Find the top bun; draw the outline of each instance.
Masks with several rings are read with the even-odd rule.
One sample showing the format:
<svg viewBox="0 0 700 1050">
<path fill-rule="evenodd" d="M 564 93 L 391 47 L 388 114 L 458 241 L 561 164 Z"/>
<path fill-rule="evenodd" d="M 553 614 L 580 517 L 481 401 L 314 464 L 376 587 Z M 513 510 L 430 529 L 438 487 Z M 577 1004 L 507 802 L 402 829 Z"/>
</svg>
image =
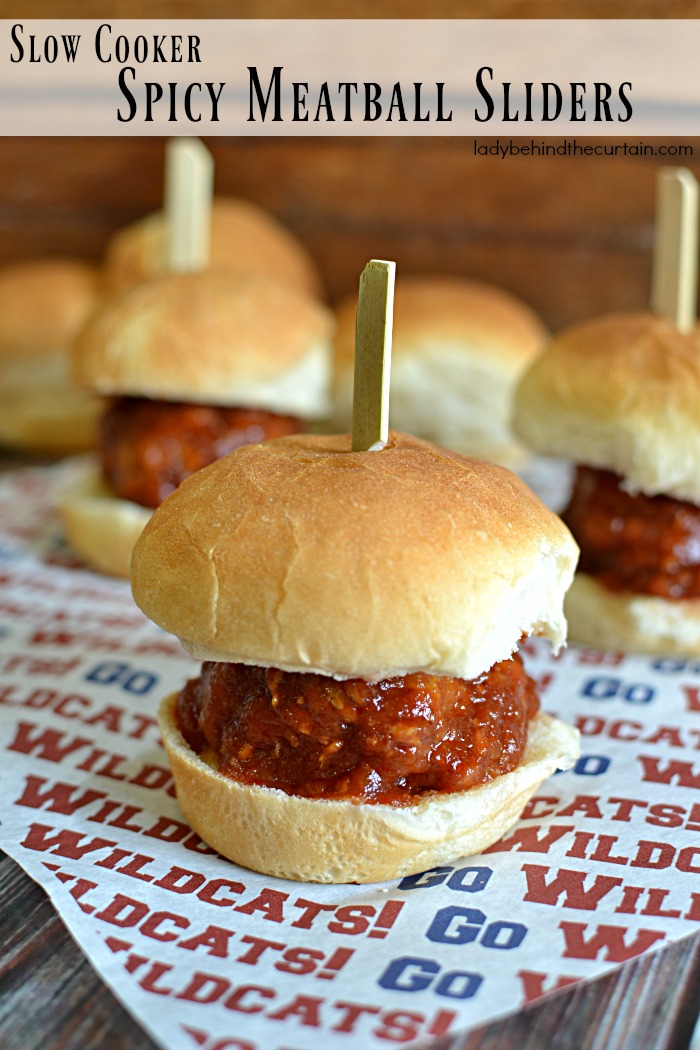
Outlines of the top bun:
<svg viewBox="0 0 700 1050">
<path fill-rule="evenodd" d="M 254 407 L 311 418 L 326 415 L 330 344 L 332 320 L 329 311 L 318 302 L 264 278 L 218 270 L 165 275 L 108 302 L 84 328 L 74 350 L 74 373 L 78 381 L 103 395 L 130 395 L 165 400 Z"/>
<path fill-rule="evenodd" d="M 413 276 L 397 278 L 395 289 L 392 354 L 391 426 L 465 453 L 511 465 L 524 458 L 524 451 L 510 430 L 512 393 L 519 377 L 544 344 L 548 332 L 532 309 L 509 293 L 494 286 L 453 277 Z M 338 306 L 334 358 L 334 422 L 339 429 L 349 429 L 352 418 L 356 293 Z"/>
<path fill-rule="evenodd" d="M 669 321 L 647 314 L 620 314 L 596 319 L 571 327 L 556 338 L 525 375 L 515 395 L 514 428 L 534 450 L 598 468 L 611 470 L 624 478 L 628 489 L 651 495 L 662 493 L 700 504 L 700 344 L 696 336 L 682 334 Z"/>
<path fill-rule="evenodd" d="M 372 680 L 421 671 L 472 679 L 513 654 L 523 634 L 542 633 L 558 646 L 566 635 L 561 603 L 574 573 L 578 550 L 565 525 L 511 472 L 393 432 L 385 449 L 350 453 L 350 436 L 293 436 L 241 448 L 185 481 L 157 510 L 137 543 L 131 564 L 134 599 L 149 617 L 175 635 L 196 657 Z"/>
<path fill-rule="evenodd" d="M 99 291 L 99 280 L 96 267 L 81 261 L 64 258 L 49 258 L 23 262 L 0 269 L 0 359 L 41 358 L 58 353 L 65 353 L 79 330 L 96 304 Z"/>
<path fill-rule="evenodd" d="M 95 445 L 101 401 L 72 384 L 70 363 L 70 347 L 77 333 L 97 304 L 101 286 L 95 267 L 81 261 L 64 258 L 48 258 L 11 265 L 0 269 L 0 444 L 27 451 L 57 454 L 82 451 Z"/>
<path fill-rule="evenodd" d="M 322 298 L 322 283 L 311 257 L 300 241 L 270 214 L 255 204 L 237 199 L 215 198 L 213 202 L 210 247 L 210 265 L 242 273 L 250 273 L 266 276 L 294 289 L 317 298 Z M 166 272 L 166 219 L 162 211 L 147 216 L 116 233 L 107 245 L 105 261 L 106 278 L 111 291 L 120 293 Z"/>
</svg>

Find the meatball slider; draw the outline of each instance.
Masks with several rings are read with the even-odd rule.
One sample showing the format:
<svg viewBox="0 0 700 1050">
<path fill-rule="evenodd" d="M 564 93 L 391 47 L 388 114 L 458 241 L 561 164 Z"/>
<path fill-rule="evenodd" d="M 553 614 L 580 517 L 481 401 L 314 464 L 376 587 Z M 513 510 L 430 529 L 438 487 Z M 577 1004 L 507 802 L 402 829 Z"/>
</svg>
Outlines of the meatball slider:
<svg viewBox="0 0 700 1050">
<path fill-rule="evenodd" d="M 102 407 L 100 399 L 80 389 L 71 379 L 71 345 L 78 332 L 99 301 L 100 284 L 95 267 L 79 260 L 67 258 L 45 258 L 9 265 L 0 270 L 0 444 L 20 450 L 53 454 L 63 454 L 86 450 L 95 445 L 98 418 Z"/>
<path fill-rule="evenodd" d="M 700 654 L 700 348 L 696 335 L 683 334 L 670 321 L 647 314 L 608 316 L 573 326 L 556 338 L 524 377 L 516 393 L 514 422 L 517 432 L 534 450 L 574 460 L 578 465 L 572 498 L 563 516 L 581 547 L 580 569 L 565 604 L 572 639 L 601 648 Z"/>
<path fill-rule="evenodd" d="M 153 510 L 187 476 L 240 445 L 302 430 L 327 412 L 331 321 L 330 313 L 316 301 L 262 277 L 237 275 L 224 270 L 167 274 L 108 302 L 88 323 L 75 347 L 75 375 L 85 386 L 111 399 L 101 424 L 99 449 L 102 473 L 92 472 L 81 487 L 67 495 L 61 510 L 72 547 L 98 570 L 127 577 L 132 546 Z"/>
<path fill-rule="evenodd" d="M 526 458 L 526 450 L 513 434 L 510 422 L 513 392 L 520 376 L 542 349 L 548 335 L 542 321 L 528 305 L 504 289 L 459 277 L 431 276 L 402 276 L 396 280 L 393 323 L 391 425 L 460 452 L 491 460 L 513 468 Z M 337 309 L 333 380 L 334 424 L 342 431 L 351 425 L 352 415 L 356 294 L 344 300 Z"/>
<path fill-rule="evenodd" d="M 392 431 L 383 449 L 351 453 L 351 437 L 295 435 L 239 449 L 184 482 L 155 513 L 136 545 L 132 562 L 132 592 L 142 610 L 204 662 L 201 675 L 161 705 L 161 724 L 182 810 L 198 834 L 225 856 L 245 866 L 279 877 L 324 882 L 388 880 L 480 851 L 512 825 L 535 788 L 555 769 L 571 765 L 577 754 L 577 731 L 540 712 L 536 690 L 516 651 L 522 637 L 538 633 L 558 647 L 565 638 L 562 599 L 574 572 L 578 549 L 565 526 L 509 471 Z"/>
<path fill-rule="evenodd" d="M 234 198 L 216 197 L 211 205 L 210 266 L 236 273 L 253 274 L 269 278 L 294 290 L 316 298 L 322 298 L 322 283 L 315 265 L 304 245 L 272 215 L 254 203 Z M 117 295 L 167 272 L 167 218 L 164 210 L 150 214 L 117 232 L 107 244 L 105 259 L 105 273 L 109 289 Z"/>
</svg>

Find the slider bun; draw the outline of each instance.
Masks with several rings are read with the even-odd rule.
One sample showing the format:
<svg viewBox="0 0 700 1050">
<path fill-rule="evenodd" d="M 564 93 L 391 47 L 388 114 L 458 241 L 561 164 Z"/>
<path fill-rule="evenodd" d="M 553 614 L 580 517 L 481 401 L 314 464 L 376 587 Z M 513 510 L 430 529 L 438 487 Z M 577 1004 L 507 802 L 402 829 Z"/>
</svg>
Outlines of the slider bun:
<svg viewBox="0 0 700 1050">
<path fill-rule="evenodd" d="M 136 546 L 132 563 L 133 596 L 147 616 L 173 634 L 197 657 L 373 680 L 420 671 L 472 679 L 513 653 L 523 635 L 544 634 L 558 646 L 566 635 L 561 603 L 574 571 L 578 549 L 566 527 L 517 477 L 500 467 L 467 458 L 403 434 L 393 433 L 382 451 L 350 453 L 350 436 L 296 435 L 241 448 L 186 480 L 157 510 Z"/>
<path fill-rule="evenodd" d="M 512 396 L 517 379 L 543 346 L 548 333 L 534 311 L 518 298 L 497 287 L 463 279 L 437 276 L 409 276 L 396 280 L 394 307 L 390 417 L 394 427 L 464 453 L 512 465 L 524 459 L 524 450 L 511 432 L 510 421 Z M 334 356 L 334 423 L 339 430 L 350 429 L 352 418 L 356 294 L 338 306 Z"/>
<path fill-rule="evenodd" d="M 571 639 L 578 643 L 606 650 L 672 654 L 700 655 L 700 599 L 670 601 L 655 596 L 612 592 L 588 574 L 577 573 L 573 584 L 566 597 L 565 606 Z"/>
<path fill-rule="evenodd" d="M 98 422 L 102 407 L 101 400 L 73 387 L 67 374 L 69 369 L 58 367 L 58 361 L 42 362 L 37 358 L 33 368 L 13 368 L 9 378 L 0 364 L 0 445 L 22 451 L 52 455 L 64 455 L 84 451 L 96 446 Z"/>
<path fill-rule="evenodd" d="M 523 377 L 515 396 L 514 427 L 519 436 L 536 451 L 612 471 L 624 478 L 628 489 L 651 495 L 662 493 L 700 504 L 700 344 L 696 336 L 684 335 L 666 320 L 645 314 L 608 316 L 573 326 L 557 337 Z"/>
<path fill-rule="evenodd" d="M 304 245 L 268 212 L 252 203 L 237 199 L 215 198 L 213 202 L 210 250 L 210 266 L 222 267 L 237 273 L 265 276 L 302 293 L 318 298 L 322 298 L 322 284 L 314 264 Z M 163 274 L 166 269 L 166 225 L 164 213 L 159 212 L 147 216 L 116 233 L 107 245 L 105 263 L 106 278 L 111 291 L 120 293 Z"/>
<path fill-rule="evenodd" d="M 0 269 L 0 444 L 28 451 L 62 454 L 91 448 L 95 442 L 97 421 L 101 408 L 100 400 L 76 387 L 70 377 L 70 345 L 98 300 L 100 286 L 95 268 L 81 261 L 57 258 L 24 262 Z"/>
<path fill-rule="evenodd" d="M 82 261 L 61 258 L 26 261 L 0 269 L 0 359 L 20 357 L 43 357 L 50 353 L 65 350 L 97 303 L 100 287 L 96 268 Z"/>
<path fill-rule="evenodd" d="M 320 303 L 264 278 L 211 270 L 203 272 L 165 275 L 108 302 L 86 325 L 74 349 L 74 371 L 78 381 L 104 395 L 129 395 L 166 400 L 253 407 L 312 419 L 327 412 L 327 391 L 332 318 Z"/>
<path fill-rule="evenodd" d="M 66 490 L 59 503 L 59 510 L 67 540 L 72 548 L 91 568 L 105 574 L 128 579 L 131 556 L 134 545 L 153 512 L 133 502 L 117 498 L 102 480 L 98 467 L 92 464 L 86 468 L 84 475 Z"/>
<path fill-rule="evenodd" d="M 176 694 L 163 701 L 159 713 L 161 733 L 175 779 L 179 806 L 193 829 L 220 854 L 246 867 L 282 878 L 316 882 L 376 882 L 394 879 L 481 852 L 500 838 L 517 820 L 524 806 L 543 780 L 559 768 L 570 767 L 578 755 L 578 730 L 541 713 L 531 720 L 527 748 L 519 766 L 511 772 L 464 792 L 434 794 L 408 807 L 355 803 L 343 800 L 315 800 L 287 794 L 281 790 L 243 784 L 222 774 L 188 747 L 178 728 L 176 720 Z"/>
</svg>

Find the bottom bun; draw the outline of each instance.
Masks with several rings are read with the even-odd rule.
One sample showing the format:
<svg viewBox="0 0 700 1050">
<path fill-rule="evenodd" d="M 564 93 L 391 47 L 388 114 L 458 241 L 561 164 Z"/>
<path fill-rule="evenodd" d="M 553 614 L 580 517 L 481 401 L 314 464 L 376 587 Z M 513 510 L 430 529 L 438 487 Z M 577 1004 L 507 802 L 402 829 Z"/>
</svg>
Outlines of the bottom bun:
<svg viewBox="0 0 700 1050">
<path fill-rule="evenodd" d="M 565 611 L 569 626 L 570 641 L 606 650 L 665 654 L 700 655 L 700 599 L 693 599 L 673 601 L 646 595 L 612 592 L 592 577 L 579 572 L 565 598 Z"/>
<path fill-rule="evenodd" d="M 103 409 L 103 401 L 54 378 L 50 369 L 43 368 L 42 363 L 36 362 L 36 373 L 44 378 L 20 384 L 6 379 L 5 375 L 0 375 L 0 445 L 19 450 L 52 455 L 66 455 L 94 448 L 97 440 L 98 421 Z"/>
<path fill-rule="evenodd" d="M 479 852 L 498 840 L 517 820 L 523 808 L 541 782 L 557 769 L 570 767 L 579 755 L 578 730 L 541 713 L 531 722 L 527 749 L 518 769 L 465 792 L 432 795 L 408 807 L 356 803 L 343 800 L 318 800 L 289 795 L 281 790 L 243 784 L 218 772 L 186 744 L 176 723 L 176 693 L 162 702 L 158 719 L 176 784 L 178 802 L 187 820 L 200 837 L 222 855 L 250 869 L 282 878 L 323 883 L 378 882 L 405 876 Z"/>
<path fill-rule="evenodd" d="M 136 503 L 117 498 L 101 478 L 97 466 L 87 469 L 84 477 L 63 494 L 59 508 L 66 536 L 73 550 L 92 568 L 103 573 L 128 579 L 132 551 L 136 542 L 152 514 L 151 510 Z"/>
</svg>

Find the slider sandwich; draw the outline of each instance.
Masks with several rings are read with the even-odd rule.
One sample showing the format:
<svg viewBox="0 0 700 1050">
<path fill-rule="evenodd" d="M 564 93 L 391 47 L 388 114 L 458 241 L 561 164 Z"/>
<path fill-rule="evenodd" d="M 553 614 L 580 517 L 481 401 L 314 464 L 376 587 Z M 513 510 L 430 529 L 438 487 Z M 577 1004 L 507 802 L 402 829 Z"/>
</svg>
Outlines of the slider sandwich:
<svg viewBox="0 0 700 1050">
<path fill-rule="evenodd" d="M 134 542 L 153 511 L 185 478 L 238 446 L 306 429 L 310 421 L 327 414 L 331 327 L 330 313 L 318 302 L 261 277 L 211 270 L 163 276 L 110 301 L 88 322 L 75 346 L 74 359 L 75 377 L 88 388 L 110 399 L 100 427 L 100 466 L 63 499 L 62 515 L 70 544 L 92 567 L 110 574 L 128 577 L 129 561 Z"/>
<path fill-rule="evenodd" d="M 573 326 L 556 338 L 524 377 L 516 393 L 514 425 L 521 438 L 538 452 L 572 459 L 578 466 L 571 500 L 562 515 L 582 549 L 579 569 L 565 605 L 572 640 L 605 649 L 700 654 L 700 346 L 696 335 L 684 335 L 668 321 L 646 314 L 609 316 Z"/>
<path fill-rule="evenodd" d="M 0 444 L 19 450 L 52 454 L 65 454 L 85 450 L 94 446 L 101 403 L 97 397 L 80 389 L 72 380 L 70 347 L 77 333 L 97 304 L 100 290 L 96 269 L 87 263 L 65 258 L 48 258 L 9 265 L 0 270 Z"/>
<path fill-rule="evenodd" d="M 239 449 L 184 482 L 154 514 L 133 551 L 132 592 L 141 610 L 204 662 L 201 675 L 161 705 L 161 727 L 183 812 L 197 833 L 220 853 L 247 867 L 283 878 L 327 882 L 387 880 L 478 852 L 497 840 L 517 819 L 525 802 L 549 774 L 576 761 L 577 731 L 541 712 L 535 684 L 527 675 L 517 651 L 522 637 L 544 635 L 558 648 L 565 638 L 562 600 L 574 572 L 578 548 L 562 522 L 511 472 L 392 431 L 385 448 L 351 453 L 349 436 L 295 435 Z"/>
<path fill-rule="evenodd" d="M 525 460 L 525 448 L 517 441 L 510 424 L 513 392 L 518 380 L 543 346 L 548 332 L 532 308 L 505 290 L 483 283 L 438 275 L 398 277 L 395 286 L 393 328 L 391 425 L 458 451 L 513 467 Z M 334 425 L 340 430 L 348 429 L 352 420 L 356 294 L 345 299 L 337 309 L 333 379 Z"/>
<path fill-rule="evenodd" d="M 209 242 L 209 266 L 241 274 L 254 274 L 269 278 L 296 291 L 315 298 L 322 298 L 322 281 L 306 247 L 285 227 L 263 208 L 244 200 L 220 197 L 213 200 L 211 208 L 211 226 Z M 105 276 L 110 291 L 118 294 L 163 274 L 169 269 L 167 256 L 168 252 L 167 223 L 165 212 L 155 212 L 117 232 L 108 243 L 105 256 Z"/>
</svg>

